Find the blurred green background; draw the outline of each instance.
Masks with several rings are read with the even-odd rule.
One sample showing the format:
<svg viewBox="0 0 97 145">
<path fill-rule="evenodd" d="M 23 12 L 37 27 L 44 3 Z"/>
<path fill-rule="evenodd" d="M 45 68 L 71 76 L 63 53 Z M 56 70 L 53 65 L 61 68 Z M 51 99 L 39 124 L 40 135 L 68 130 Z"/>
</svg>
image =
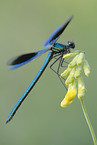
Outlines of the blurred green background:
<svg viewBox="0 0 97 145">
<path fill-rule="evenodd" d="M 9 71 L 6 64 L 9 59 L 13 57 L 21 54 L 35 51 L 43 49 L 43 45 L 52 33 L 60 26 L 72 15 L 74 15 L 74 18 L 65 31 L 62 35 L 58 42 L 66 44 L 68 40 L 73 40 L 76 45 L 76 49 L 80 50 L 85 51 L 86 57 L 91 67 L 91 74 L 89 78 L 85 77 L 84 78 L 85 83 L 87 92 L 84 98 L 85 104 L 96 134 L 97 136 L 97 68 L 97 25 L 97 0 L 91 0 L 93 1 L 85 0 L 46 0 L 0 0 L 0 51 L 0 91 L 0 144 L 3 145 L 57 145 L 91 145 L 93 144 L 91 136 L 82 112 L 79 100 L 76 98 L 71 106 L 64 108 L 60 108 L 60 103 L 64 97 L 66 93 L 66 91 L 55 74 L 48 67 L 42 77 L 22 105 L 11 122 L 7 124 L 5 124 L 7 117 L 11 111 L 14 106 L 23 94 L 30 84 L 43 64 L 46 58 L 47 54 L 33 62 L 13 71 Z"/>
</svg>

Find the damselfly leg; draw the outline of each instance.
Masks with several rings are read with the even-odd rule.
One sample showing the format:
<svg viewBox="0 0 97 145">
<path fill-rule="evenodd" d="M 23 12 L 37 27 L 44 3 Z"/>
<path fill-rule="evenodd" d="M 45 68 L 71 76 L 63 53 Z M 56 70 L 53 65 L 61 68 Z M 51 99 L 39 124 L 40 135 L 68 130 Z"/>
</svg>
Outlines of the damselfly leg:
<svg viewBox="0 0 97 145">
<path fill-rule="evenodd" d="M 60 77 L 60 68 L 63 67 L 68 67 L 66 66 L 62 66 L 63 62 L 64 62 L 63 57 L 63 53 L 62 55 L 58 57 L 58 55 L 54 56 L 54 57 L 56 60 L 50 65 L 50 69 L 56 74 L 57 74 L 58 77 L 61 82 L 66 89 L 67 90 L 65 83 L 65 79 Z M 57 70 L 56 70 L 52 67 L 59 61 L 58 65 Z"/>
</svg>

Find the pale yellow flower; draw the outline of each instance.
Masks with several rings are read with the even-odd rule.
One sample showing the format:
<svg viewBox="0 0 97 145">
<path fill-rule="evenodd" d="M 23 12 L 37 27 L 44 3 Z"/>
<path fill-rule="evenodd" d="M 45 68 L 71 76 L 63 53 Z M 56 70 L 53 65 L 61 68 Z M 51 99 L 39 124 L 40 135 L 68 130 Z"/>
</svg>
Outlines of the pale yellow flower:
<svg viewBox="0 0 97 145">
<path fill-rule="evenodd" d="M 65 82 L 66 85 L 68 85 L 74 81 L 74 75 L 76 68 L 74 67 L 71 71 Z"/>
<path fill-rule="evenodd" d="M 88 77 L 89 77 L 90 73 L 90 67 L 86 59 L 84 59 L 83 63 L 83 67 L 85 75 Z"/>
<path fill-rule="evenodd" d="M 73 57 L 79 54 L 80 52 L 79 51 L 75 51 L 75 52 L 65 54 L 63 57 L 63 59 L 68 59 Z"/>
<path fill-rule="evenodd" d="M 88 116 L 83 100 L 83 98 L 85 94 L 85 86 L 83 80 L 81 76 L 82 68 L 83 67 L 85 75 L 88 77 L 90 74 L 90 67 L 87 61 L 86 59 L 85 61 L 85 54 L 83 53 L 78 54 L 77 52 L 77 54 L 75 53 L 76 54 L 70 53 L 72 54 L 67 54 L 63 57 L 66 59 L 73 57 L 75 58 L 69 63 L 68 68 L 59 76 L 63 77 L 67 77 L 66 81 L 65 82 L 66 85 L 70 85 L 68 87 L 68 91 L 61 103 L 61 107 L 67 107 L 72 104 L 77 94 L 79 100 L 80 100 L 82 108 L 82 109 L 84 113 L 85 118 L 91 133 L 94 144 L 97 145 L 97 142 L 95 134 L 93 130 L 93 128 Z M 78 81 L 78 87 L 77 84 L 77 79 Z M 78 89 L 78 93 L 77 91 Z"/>
<path fill-rule="evenodd" d="M 78 65 L 77 67 L 76 65 L 76 70 L 74 76 L 77 80 L 79 76 L 80 77 L 82 70 L 82 65 Z"/>
<path fill-rule="evenodd" d="M 78 98 L 80 99 L 84 97 L 85 93 L 85 87 L 82 77 L 78 78 Z"/>
<path fill-rule="evenodd" d="M 61 103 L 61 107 L 66 107 L 72 104 L 74 99 L 75 99 L 75 98 L 77 94 L 77 81 L 75 80 L 69 85 L 68 90 L 68 91 L 65 97 Z"/>
<path fill-rule="evenodd" d="M 76 55 L 73 60 L 69 63 L 68 67 L 73 68 L 75 65 L 76 67 L 78 56 L 80 55 Z"/>
<path fill-rule="evenodd" d="M 73 53 L 69 54 L 66 54 L 66 58 L 64 55 L 65 60 L 67 58 L 72 58 L 70 57 L 75 56 L 71 62 L 69 63 L 67 68 L 61 75 L 61 77 L 67 77 L 66 81 L 65 82 L 66 85 L 70 85 L 68 87 L 68 91 L 66 95 L 65 96 L 65 97 L 61 103 L 62 108 L 63 107 L 66 107 L 73 103 L 74 98 L 75 100 L 76 95 L 77 95 L 79 99 L 83 98 L 85 94 L 85 86 L 83 80 L 81 76 L 82 71 L 82 67 L 83 67 L 85 75 L 88 76 L 89 76 L 90 72 L 90 68 L 88 63 L 85 59 L 85 54 L 81 52 L 82 53 L 77 53 L 79 52 L 75 53 L 74 52 L 74 56 Z M 78 81 L 78 86 L 77 83 L 77 79 Z M 78 93 L 77 91 L 78 89 Z"/>
<path fill-rule="evenodd" d="M 61 77 L 66 77 L 70 74 L 71 68 L 68 67 L 62 74 L 61 72 Z"/>
<path fill-rule="evenodd" d="M 67 101 L 71 101 L 74 100 L 77 94 L 77 81 L 75 80 L 69 85 L 68 90 L 68 91 L 65 97 Z"/>
<path fill-rule="evenodd" d="M 84 57 L 84 53 L 81 52 L 78 56 L 77 63 L 77 65 L 81 65 L 83 61 Z"/>
<path fill-rule="evenodd" d="M 61 107 L 67 107 L 73 103 L 73 101 L 69 101 L 69 102 L 65 99 L 67 98 L 64 98 L 61 103 L 61 105 L 60 103 Z"/>
</svg>

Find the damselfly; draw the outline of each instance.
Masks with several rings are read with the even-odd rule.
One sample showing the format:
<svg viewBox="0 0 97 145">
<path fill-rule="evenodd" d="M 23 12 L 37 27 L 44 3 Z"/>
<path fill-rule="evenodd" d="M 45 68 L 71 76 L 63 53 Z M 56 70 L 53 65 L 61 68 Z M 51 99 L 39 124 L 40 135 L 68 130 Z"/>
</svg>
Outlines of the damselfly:
<svg viewBox="0 0 97 145">
<path fill-rule="evenodd" d="M 67 26 L 70 22 L 72 20 L 73 16 L 69 18 L 66 23 L 57 29 L 53 35 L 51 35 L 51 36 L 48 40 L 44 45 L 44 47 L 49 47 L 49 48 L 35 52 L 21 55 L 17 57 L 10 61 L 9 62 L 8 64 L 12 66 L 10 69 L 12 70 L 20 67 L 34 60 L 42 55 L 47 52 L 49 52 L 46 60 L 43 66 L 40 70 L 39 72 L 33 81 L 24 94 L 13 109 L 9 116 L 8 117 L 6 123 L 8 123 L 13 117 L 20 106 L 28 95 L 39 79 L 48 65 L 50 61 L 54 58 L 55 58 L 55 60 L 51 65 L 50 67 L 58 76 L 60 78 L 59 74 L 59 70 L 62 65 L 63 61 L 62 56 L 63 58 L 63 54 L 70 53 L 70 48 L 74 48 L 75 46 L 74 42 L 70 41 L 69 40 L 67 45 L 59 44 L 61 43 L 56 43 L 56 42 Z M 52 67 L 59 59 L 59 64 L 56 72 Z"/>
</svg>

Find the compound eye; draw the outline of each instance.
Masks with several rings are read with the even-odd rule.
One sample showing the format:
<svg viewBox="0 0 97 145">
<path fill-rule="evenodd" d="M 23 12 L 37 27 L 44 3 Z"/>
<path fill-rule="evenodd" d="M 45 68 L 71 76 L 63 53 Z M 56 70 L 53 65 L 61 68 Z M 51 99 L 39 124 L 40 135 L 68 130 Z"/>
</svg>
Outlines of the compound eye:
<svg viewBox="0 0 97 145">
<path fill-rule="evenodd" d="M 75 46 L 74 42 L 70 41 L 68 41 L 68 43 L 70 47 L 71 48 L 75 48 Z"/>
</svg>

